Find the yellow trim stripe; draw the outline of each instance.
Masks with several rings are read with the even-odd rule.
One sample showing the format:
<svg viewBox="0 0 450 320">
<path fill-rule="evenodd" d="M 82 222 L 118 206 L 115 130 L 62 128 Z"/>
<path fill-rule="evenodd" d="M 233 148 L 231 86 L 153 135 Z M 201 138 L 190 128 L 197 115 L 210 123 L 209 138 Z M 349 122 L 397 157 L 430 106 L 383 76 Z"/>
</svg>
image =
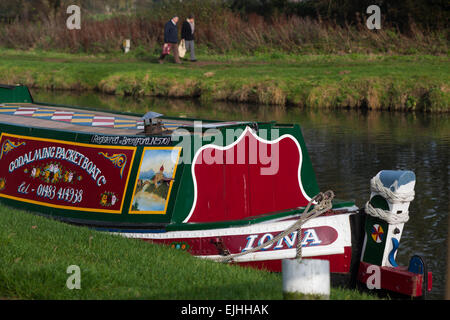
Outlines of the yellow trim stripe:
<svg viewBox="0 0 450 320">
<path fill-rule="evenodd" d="M 88 119 L 71 119 L 71 123 L 90 123 L 94 122 L 92 120 L 92 118 Z"/>
<path fill-rule="evenodd" d="M 114 125 L 114 128 L 125 128 L 136 127 L 136 125 L 134 124 L 123 124 L 121 125 Z"/>
<path fill-rule="evenodd" d="M 124 120 L 116 119 L 115 122 L 118 123 L 128 123 L 133 124 L 137 122 L 136 120 Z"/>
<path fill-rule="evenodd" d="M 45 113 L 47 114 L 43 113 L 37 113 L 36 115 L 36 113 L 31 116 L 36 117 L 49 117 L 53 116 L 53 113 Z"/>
</svg>

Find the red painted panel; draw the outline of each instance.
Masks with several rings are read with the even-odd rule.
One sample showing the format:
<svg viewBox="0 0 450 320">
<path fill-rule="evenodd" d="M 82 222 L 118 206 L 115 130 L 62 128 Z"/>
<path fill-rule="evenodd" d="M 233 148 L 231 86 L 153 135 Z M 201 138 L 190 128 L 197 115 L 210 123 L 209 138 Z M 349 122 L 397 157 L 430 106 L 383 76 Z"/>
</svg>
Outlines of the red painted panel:
<svg viewBox="0 0 450 320">
<path fill-rule="evenodd" d="M 261 240 L 264 239 L 263 243 L 271 239 L 268 233 L 258 233 L 256 234 L 245 234 L 232 236 L 212 237 L 165 239 L 145 240 L 151 242 L 173 246 L 179 246 L 180 249 L 184 244 L 184 249 L 193 255 L 198 256 L 207 256 L 211 255 L 215 256 L 224 254 L 223 249 L 227 250 L 229 254 L 235 254 L 255 247 L 259 245 Z M 351 247 L 344 247 L 344 254 L 324 255 L 306 258 L 305 259 L 313 258 L 326 260 L 330 261 L 330 271 L 336 273 L 346 273 L 350 271 L 351 256 Z M 328 226 L 322 226 L 306 229 L 301 229 L 304 236 L 313 228 L 317 236 L 318 243 L 310 242 L 303 244 L 303 247 L 319 247 L 331 244 L 336 240 L 338 235 L 336 230 Z M 273 260 L 238 263 L 243 265 L 247 265 L 258 268 L 266 268 L 271 271 L 281 272 L 281 263 L 279 259 Z M 274 244 L 269 248 L 261 251 L 274 251 L 286 249 L 295 248 L 298 242 L 298 238 L 295 233 L 288 236 L 289 240 L 293 240 L 293 244 L 285 239 Z M 279 233 L 274 232 L 271 236 L 275 236 Z"/>
<path fill-rule="evenodd" d="M 197 189 L 202 190 L 201 196 L 197 202 L 197 210 L 202 213 L 204 217 L 217 216 L 224 217 L 226 214 L 224 192 L 217 192 L 217 190 L 223 190 L 225 177 L 223 166 L 220 164 L 210 165 L 211 158 L 223 159 L 223 152 L 212 148 L 207 150 L 201 155 L 197 161 L 198 164 L 195 168 L 195 174 L 197 178 Z"/>
<path fill-rule="evenodd" d="M 196 201 L 194 205 L 192 214 L 187 222 L 199 223 L 238 220 L 271 212 L 285 210 L 307 205 L 309 199 L 301 190 L 298 176 L 301 157 L 301 151 L 293 137 L 288 136 L 273 144 L 260 141 L 247 129 L 244 137 L 234 146 L 225 149 L 223 153 L 213 146 L 204 148 L 197 157 L 194 164 L 194 178 L 196 182 Z"/>
<path fill-rule="evenodd" d="M 21 136 L 2 134 L 0 140 L 0 197 L 6 198 L 49 207 L 91 212 L 121 213 L 123 206 L 126 188 L 136 148 L 126 147 L 116 147 L 89 145 L 62 141 Z"/>
<path fill-rule="evenodd" d="M 174 242 L 184 242 L 188 243 L 190 252 L 195 255 L 216 255 L 220 254 L 215 243 L 222 243 L 224 247 L 232 254 L 240 253 L 246 250 L 252 249 L 270 240 L 281 232 L 265 232 L 263 233 L 256 233 L 227 236 L 221 236 L 189 238 L 173 238 L 159 240 L 159 239 L 151 240 L 158 243 L 170 244 Z M 306 228 L 301 230 L 302 234 L 303 248 L 310 247 L 320 247 L 332 244 L 338 239 L 338 233 L 334 228 L 327 226 L 317 226 L 319 227 Z M 298 235 L 296 231 L 261 251 L 274 251 L 295 248 L 298 242 Z M 313 230 L 317 238 L 310 238 Z M 305 235 L 307 239 L 305 242 Z"/>
<path fill-rule="evenodd" d="M 246 165 L 241 164 L 237 164 L 232 166 L 223 165 L 223 169 L 225 173 L 224 187 L 223 191 L 226 210 L 226 220 L 238 220 L 243 217 L 251 216 L 251 203 L 249 200 L 251 187 L 250 182 L 248 168 Z"/>
<path fill-rule="evenodd" d="M 261 165 L 249 165 L 249 177 L 252 189 L 250 194 L 251 208 L 252 208 L 251 215 L 255 216 L 270 212 L 276 211 L 277 205 L 277 186 L 276 182 L 278 179 L 277 175 L 261 175 Z M 272 149 L 271 145 L 257 143 L 257 153 L 272 155 Z"/>
<path fill-rule="evenodd" d="M 410 272 L 408 272 L 406 267 L 402 267 L 393 268 L 391 267 L 383 267 L 375 266 L 371 264 L 360 261 L 360 265 L 358 273 L 358 279 L 361 283 L 366 284 L 370 277 L 375 276 L 375 271 L 367 269 L 371 266 L 378 267 L 380 272 L 380 283 L 381 289 L 383 289 L 399 293 L 413 297 L 417 297 L 422 296 L 423 275 Z M 428 273 L 427 276 L 430 280 L 431 273 Z M 427 290 L 431 289 L 430 285 Z"/>
<path fill-rule="evenodd" d="M 291 139 L 282 139 L 279 144 L 280 155 L 279 158 L 279 171 L 276 177 L 275 183 L 277 210 L 284 210 L 307 205 L 309 201 L 303 195 L 299 185 L 298 176 L 299 164 L 301 159 L 301 155 L 296 143 Z"/>
</svg>

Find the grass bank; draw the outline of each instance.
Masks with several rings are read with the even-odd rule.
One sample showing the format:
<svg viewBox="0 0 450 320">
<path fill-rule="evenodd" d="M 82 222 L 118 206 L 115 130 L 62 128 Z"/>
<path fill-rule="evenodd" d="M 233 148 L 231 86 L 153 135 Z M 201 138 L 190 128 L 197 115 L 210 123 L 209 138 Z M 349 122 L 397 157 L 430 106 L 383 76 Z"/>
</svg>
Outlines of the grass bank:
<svg viewBox="0 0 450 320">
<path fill-rule="evenodd" d="M 232 265 L 225 265 L 193 257 L 189 254 L 165 247 L 111 235 L 84 228 L 72 226 L 0 205 L 0 299 L 160 299 L 175 300 L 182 299 L 251 300 L 255 299 L 270 300 L 282 299 L 282 282 L 281 275 Z M 358 291 L 332 287 L 331 299 L 344 300 L 375 299 L 375 297 Z M 80 266 L 81 276 L 81 290 L 70 290 L 65 286 L 69 275 L 66 271 L 70 265 Z"/>
<path fill-rule="evenodd" d="M 69 90 L 93 90 L 105 93 L 128 96 L 151 96 L 181 98 L 197 98 L 207 101 L 226 101 L 284 106 L 289 105 L 305 108 L 342 108 L 436 112 L 448 112 L 450 108 L 449 76 L 450 68 L 448 56 L 414 55 L 383 55 L 361 54 L 333 55 L 290 55 L 282 53 L 268 53 L 249 56 L 229 55 L 210 55 L 205 52 L 199 52 L 199 63 L 184 62 L 181 66 L 170 63 L 170 59 L 164 65 L 157 64 L 157 57 L 139 49 L 130 55 L 106 54 L 96 55 L 59 53 L 35 51 L 22 51 L 1 49 L 0 83 L 20 83 L 39 88 Z"/>
</svg>

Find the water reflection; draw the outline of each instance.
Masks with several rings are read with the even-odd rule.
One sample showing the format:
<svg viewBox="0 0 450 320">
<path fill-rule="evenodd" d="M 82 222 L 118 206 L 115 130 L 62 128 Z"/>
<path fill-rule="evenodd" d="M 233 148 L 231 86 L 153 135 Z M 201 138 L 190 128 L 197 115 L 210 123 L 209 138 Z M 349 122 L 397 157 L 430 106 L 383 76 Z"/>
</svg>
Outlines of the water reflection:
<svg viewBox="0 0 450 320">
<path fill-rule="evenodd" d="M 159 99 L 136 99 L 99 95 L 90 93 L 81 95 L 56 92 L 41 92 L 34 92 L 36 101 L 48 101 L 61 104 L 86 106 L 101 109 L 116 110 L 141 114 L 151 110 L 170 116 L 210 119 L 276 121 L 283 123 L 300 123 L 321 190 L 332 189 L 341 199 L 355 199 L 358 206 L 362 206 L 369 198 L 369 181 L 378 171 L 386 169 L 405 169 L 414 171 L 417 177 L 416 196 L 410 207 L 410 220 L 405 227 L 400 246 L 397 261 L 400 265 L 408 265 L 410 257 L 415 254 L 423 256 L 433 273 L 433 291 L 430 297 L 436 299 L 443 299 L 445 285 L 448 224 L 447 219 L 449 211 L 449 187 L 450 166 L 449 161 L 450 139 L 450 115 L 444 115 L 389 113 L 354 111 L 293 110 L 268 106 L 254 106 L 223 103 L 201 103 L 197 101 L 190 101 Z"/>
</svg>

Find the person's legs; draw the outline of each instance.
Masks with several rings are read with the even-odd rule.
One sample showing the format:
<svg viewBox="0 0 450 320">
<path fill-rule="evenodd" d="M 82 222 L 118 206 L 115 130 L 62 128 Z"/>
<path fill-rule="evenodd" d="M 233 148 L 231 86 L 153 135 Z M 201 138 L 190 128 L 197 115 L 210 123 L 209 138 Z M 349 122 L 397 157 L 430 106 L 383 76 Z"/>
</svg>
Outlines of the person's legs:
<svg viewBox="0 0 450 320">
<path fill-rule="evenodd" d="M 186 40 L 185 41 L 186 52 L 189 51 L 190 53 L 190 42 L 192 41 Z M 188 59 L 186 57 L 185 55 L 185 59 Z"/>
<path fill-rule="evenodd" d="M 186 44 L 187 47 L 185 47 L 189 50 L 190 54 L 190 60 L 192 61 L 196 61 L 195 51 L 195 47 L 194 40 L 190 41 L 187 41 Z"/>
<path fill-rule="evenodd" d="M 160 62 L 158 63 L 163 63 L 164 57 L 165 59 L 166 54 L 162 53 L 161 54 L 158 61 Z"/>
<path fill-rule="evenodd" d="M 162 52 L 159 58 L 159 63 L 161 63 L 162 65 L 163 61 L 167 55 L 168 54 L 165 49 L 166 44 L 165 46 L 164 44 L 162 51 Z"/>
</svg>

